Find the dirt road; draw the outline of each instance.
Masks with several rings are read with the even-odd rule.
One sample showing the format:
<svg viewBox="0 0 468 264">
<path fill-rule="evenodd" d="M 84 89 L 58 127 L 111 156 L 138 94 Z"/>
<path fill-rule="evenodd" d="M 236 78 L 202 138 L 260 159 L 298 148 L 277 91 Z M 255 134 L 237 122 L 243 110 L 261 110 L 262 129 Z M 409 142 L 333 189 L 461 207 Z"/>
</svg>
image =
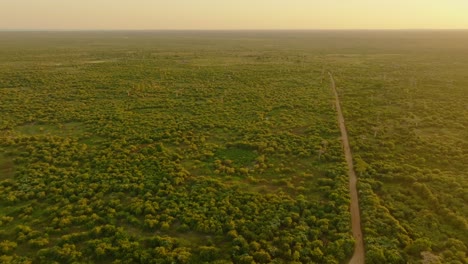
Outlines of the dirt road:
<svg viewBox="0 0 468 264">
<path fill-rule="evenodd" d="M 339 98 L 336 88 L 335 81 L 332 74 L 329 72 L 331 83 L 331 87 L 333 91 L 335 98 L 335 103 L 338 116 L 338 120 L 341 133 L 342 143 L 344 151 L 346 161 L 348 166 L 349 184 L 351 203 L 350 207 L 352 222 L 352 230 L 353 236 L 356 242 L 354 252 L 349 264 L 361 264 L 365 263 L 364 258 L 364 248 L 361 227 L 360 213 L 357 189 L 356 185 L 357 183 L 357 177 L 354 169 L 352 155 L 351 151 L 347 132 Z"/>
</svg>

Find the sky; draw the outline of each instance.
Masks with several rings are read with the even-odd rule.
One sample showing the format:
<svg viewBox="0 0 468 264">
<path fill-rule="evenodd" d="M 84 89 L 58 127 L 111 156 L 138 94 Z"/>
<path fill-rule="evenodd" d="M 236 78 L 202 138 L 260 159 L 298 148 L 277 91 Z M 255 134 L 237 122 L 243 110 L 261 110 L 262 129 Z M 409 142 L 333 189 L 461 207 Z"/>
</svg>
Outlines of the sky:
<svg viewBox="0 0 468 264">
<path fill-rule="evenodd" d="M 36 0 L 35 0 L 0 0 L 0 30 L 120 30 L 197 29 L 205 30 L 272 29 L 468 29 L 468 0 Z"/>
</svg>

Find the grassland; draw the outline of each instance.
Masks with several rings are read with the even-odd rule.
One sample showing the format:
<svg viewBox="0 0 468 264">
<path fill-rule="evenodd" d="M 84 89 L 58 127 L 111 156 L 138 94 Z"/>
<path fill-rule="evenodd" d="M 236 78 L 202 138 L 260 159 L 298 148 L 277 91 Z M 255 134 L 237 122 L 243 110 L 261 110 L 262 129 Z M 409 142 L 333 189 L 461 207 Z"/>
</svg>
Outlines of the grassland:
<svg viewBox="0 0 468 264">
<path fill-rule="evenodd" d="M 468 173 L 468 78 L 468 38 L 465 31 L 385 32 L 296 31 L 276 32 L 0 32 L 0 259 L 5 262 L 70 263 L 74 262 L 107 263 L 254 263 L 345 263 L 352 255 L 354 243 L 351 233 L 348 181 L 332 93 L 327 72 L 333 72 L 342 104 L 357 173 L 367 263 L 467 262 Z"/>
</svg>

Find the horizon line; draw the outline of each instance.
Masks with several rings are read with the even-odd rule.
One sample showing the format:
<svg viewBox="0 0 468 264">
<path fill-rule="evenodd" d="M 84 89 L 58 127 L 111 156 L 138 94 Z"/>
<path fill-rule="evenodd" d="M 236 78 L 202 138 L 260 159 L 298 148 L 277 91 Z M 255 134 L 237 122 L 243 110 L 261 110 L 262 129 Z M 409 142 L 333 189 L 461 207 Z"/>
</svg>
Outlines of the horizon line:
<svg viewBox="0 0 468 264">
<path fill-rule="evenodd" d="M 4 29 L 0 28 L 0 32 L 107 32 L 138 31 L 142 32 L 155 31 L 216 31 L 226 31 L 224 32 L 233 31 L 468 31 L 468 28 L 348 28 L 350 29 L 344 28 L 316 29 L 293 29 L 295 28 L 287 29 L 223 29 Z"/>
</svg>

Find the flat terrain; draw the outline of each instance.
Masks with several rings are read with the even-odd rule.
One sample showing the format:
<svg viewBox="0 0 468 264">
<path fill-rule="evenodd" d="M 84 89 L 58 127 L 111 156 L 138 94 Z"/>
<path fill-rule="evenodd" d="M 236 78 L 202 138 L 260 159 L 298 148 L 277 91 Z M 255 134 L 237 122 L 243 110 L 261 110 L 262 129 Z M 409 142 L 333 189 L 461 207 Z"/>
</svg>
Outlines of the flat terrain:
<svg viewBox="0 0 468 264">
<path fill-rule="evenodd" d="M 350 194 L 358 195 L 365 263 L 467 263 L 468 205 L 468 35 L 466 31 L 198 31 L 117 32 L 0 32 L 0 262 L 33 263 L 120 263 L 348 263 L 360 241 L 355 241 L 351 216 L 355 209 Z M 357 190 L 354 194 L 348 173 L 349 156 L 343 151 L 334 93 L 330 86 L 328 71 L 333 72 L 355 173 Z"/>
</svg>

